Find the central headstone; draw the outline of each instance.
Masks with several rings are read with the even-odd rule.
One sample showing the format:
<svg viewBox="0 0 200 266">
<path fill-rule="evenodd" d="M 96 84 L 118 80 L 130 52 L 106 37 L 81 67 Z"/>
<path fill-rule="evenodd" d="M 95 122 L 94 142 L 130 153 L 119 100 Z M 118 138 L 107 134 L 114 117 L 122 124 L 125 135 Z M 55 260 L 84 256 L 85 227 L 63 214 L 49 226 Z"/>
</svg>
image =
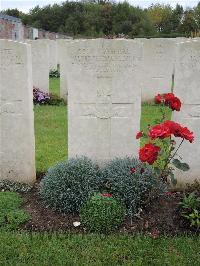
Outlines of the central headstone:
<svg viewBox="0 0 200 266">
<path fill-rule="evenodd" d="M 136 156 L 138 151 L 139 145 L 135 138 L 136 133 L 140 127 L 141 89 L 138 79 L 140 64 L 142 56 L 142 44 L 131 40 L 112 40 L 99 39 L 95 40 L 85 40 L 66 43 L 65 55 L 67 76 L 69 120 L 68 141 L 69 157 L 84 155 L 99 161 L 104 161 L 115 157 L 132 156 Z"/>
</svg>

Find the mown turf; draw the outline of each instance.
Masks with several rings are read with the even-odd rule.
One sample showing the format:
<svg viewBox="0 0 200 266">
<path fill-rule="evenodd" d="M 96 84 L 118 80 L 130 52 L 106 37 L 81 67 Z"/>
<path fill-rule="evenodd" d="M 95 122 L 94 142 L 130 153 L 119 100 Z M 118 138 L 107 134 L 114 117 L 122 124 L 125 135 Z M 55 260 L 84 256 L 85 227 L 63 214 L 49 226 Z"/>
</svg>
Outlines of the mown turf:
<svg viewBox="0 0 200 266">
<path fill-rule="evenodd" d="M 60 88 L 59 90 L 60 86 L 60 78 L 50 78 L 49 81 L 49 89 L 50 93 L 55 94 L 59 96 L 60 96 Z"/>
<path fill-rule="evenodd" d="M 45 172 L 49 167 L 54 165 L 58 162 L 67 158 L 67 106 L 40 106 L 36 105 L 34 109 L 35 117 L 35 131 L 36 153 L 36 168 L 38 172 Z"/>
<path fill-rule="evenodd" d="M 168 238 L 164 237 L 154 240 L 147 236 L 111 235 L 113 236 L 83 235 L 51 234 L 32 234 L 18 233 L 14 234 L 10 233 L 0 233 L 0 255 L 1 265 L 71 265 L 93 265 L 139 265 L 174 265 L 178 266 L 191 265 L 197 266 L 200 265 L 200 258 L 199 253 L 200 239 L 197 237 L 184 237 Z"/>
</svg>

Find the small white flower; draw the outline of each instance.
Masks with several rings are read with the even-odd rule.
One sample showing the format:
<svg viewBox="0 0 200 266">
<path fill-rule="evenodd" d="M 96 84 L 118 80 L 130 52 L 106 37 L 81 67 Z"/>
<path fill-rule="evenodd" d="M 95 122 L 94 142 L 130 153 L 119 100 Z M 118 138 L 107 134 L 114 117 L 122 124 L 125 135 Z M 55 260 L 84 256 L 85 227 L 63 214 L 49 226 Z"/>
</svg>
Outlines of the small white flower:
<svg viewBox="0 0 200 266">
<path fill-rule="evenodd" d="M 74 227 L 76 227 L 80 226 L 81 223 L 77 221 L 75 222 L 73 222 Z"/>
</svg>

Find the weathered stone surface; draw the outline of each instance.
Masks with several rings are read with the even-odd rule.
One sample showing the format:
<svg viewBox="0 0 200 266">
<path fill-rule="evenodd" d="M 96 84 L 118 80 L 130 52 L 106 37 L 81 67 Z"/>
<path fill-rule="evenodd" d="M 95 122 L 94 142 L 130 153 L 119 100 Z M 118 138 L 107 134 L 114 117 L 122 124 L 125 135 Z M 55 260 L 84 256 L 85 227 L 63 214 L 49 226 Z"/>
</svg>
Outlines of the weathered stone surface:
<svg viewBox="0 0 200 266">
<path fill-rule="evenodd" d="M 32 60 L 32 66 L 33 82 L 33 86 L 37 87 L 43 91 L 48 93 L 49 91 L 49 60 L 50 56 L 49 51 L 49 46 L 46 41 L 41 40 L 37 39 L 39 40 L 26 40 L 26 44 L 27 43 L 31 44 Z"/>
<path fill-rule="evenodd" d="M 178 171 L 178 169 L 175 173 L 180 184 L 191 183 L 196 179 L 200 180 L 200 92 L 199 88 L 200 82 L 200 42 L 196 41 L 186 41 L 188 42 L 183 42 L 177 45 L 176 57 L 175 74 L 175 86 L 174 91 L 177 96 L 181 99 L 183 104 L 180 112 L 173 112 L 173 120 L 174 120 L 183 125 L 188 127 L 192 131 L 194 132 L 195 140 L 192 144 L 186 141 L 183 144 L 179 154 L 187 164 L 188 162 L 190 166 L 190 170 L 188 172 Z"/>
<path fill-rule="evenodd" d="M 172 40 L 168 39 L 160 38 L 153 39 L 143 39 L 139 41 L 143 43 L 143 50 L 144 48 L 143 54 L 142 73 L 141 78 L 142 76 L 142 101 L 152 101 L 157 93 L 165 93 L 170 92 L 172 85 L 172 75 L 174 71 L 174 67 L 175 51 L 176 42 Z"/>
<path fill-rule="evenodd" d="M 0 179 L 6 179 L 30 183 L 35 181 L 35 154 L 34 131 L 34 118 L 33 111 L 32 88 L 32 77 L 31 54 L 30 45 L 6 40 L 0 40 Z"/>
<path fill-rule="evenodd" d="M 67 76 L 68 74 L 66 70 L 65 55 L 66 43 L 67 43 L 73 40 L 70 39 L 58 39 L 56 40 L 57 44 L 57 57 L 58 63 L 60 67 L 60 97 L 67 101 L 68 90 L 67 87 Z"/>
<path fill-rule="evenodd" d="M 49 67 L 50 70 L 54 70 L 57 69 L 57 44 L 55 40 L 48 40 L 49 42 Z"/>
<path fill-rule="evenodd" d="M 68 140 L 69 157 L 73 157 L 77 155 L 84 155 L 97 160 L 101 162 L 118 156 L 122 157 L 128 155 L 138 155 L 139 144 L 135 139 L 136 133 L 140 127 L 141 95 L 140 85 L 138 79 L 139 71 L 139 67 L 142 55 L 142 45 L 132 40 L 112 40 L 98 39 L 96 40 L 89 40 L 69 42 L 65 44 L 65 59 L 67 75 L 68 95 L 68 117 L 69 121 Z"/>
</svg>

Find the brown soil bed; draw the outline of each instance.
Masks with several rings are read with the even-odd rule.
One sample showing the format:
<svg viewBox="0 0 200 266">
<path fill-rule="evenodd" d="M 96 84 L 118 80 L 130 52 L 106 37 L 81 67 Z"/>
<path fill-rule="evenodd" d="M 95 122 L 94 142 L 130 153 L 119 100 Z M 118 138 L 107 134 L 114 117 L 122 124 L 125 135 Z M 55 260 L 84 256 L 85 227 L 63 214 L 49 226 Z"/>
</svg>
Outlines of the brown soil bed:
<svg viewBox="0 0 200 266">
<path fill-rule="evenodd" d="M 185 233 L 199 233 L 192 229 L 189 224 L 184 221 L 180 214 L 179 203 L 183 196 L 182 192 L 175 192 L 170 195 L 157 199 L 153 202 L 144 208 L 137 217 L 133 217 L 133 219 L 127 218 L 119 230 L 121 232 L 133 233 L 142 232 L 150 234 L 154 238 L 155 238 L 162 234 L 169 235 L 175 235 Z M 51 209 L 47 207 L 44 203 L 40 198 L 38 194 L 38 188 L 36 183 L 35 188 L 30 192 L 23 194 L 22 195 L 24 199 L 24 209 L 31 215 L 31 219 L 23 226 L 23 229 L 30 231 L 37 231 L 41 232 L 48 231 L 48 232 L 55 231 L 65 231 L 69 232 L 82 233 L 86 231 L 82 226 L 74 227 L 73 222 L 80 220 L 78 215 L 62 214 Z"/>
</svg>

